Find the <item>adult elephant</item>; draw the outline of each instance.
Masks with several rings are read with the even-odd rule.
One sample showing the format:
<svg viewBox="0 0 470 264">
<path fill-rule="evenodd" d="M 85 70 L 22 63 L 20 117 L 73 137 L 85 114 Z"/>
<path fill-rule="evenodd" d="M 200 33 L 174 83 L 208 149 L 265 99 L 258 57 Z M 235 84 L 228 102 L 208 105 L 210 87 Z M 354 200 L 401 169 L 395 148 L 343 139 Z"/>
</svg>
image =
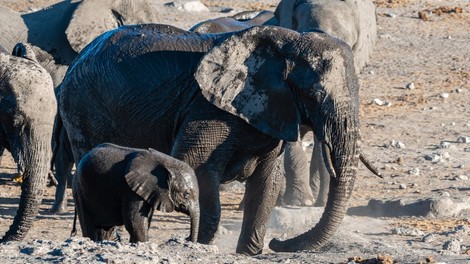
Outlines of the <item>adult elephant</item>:
<svg viewBox="0 0 470 264">
<path fill-rule="evenodd" d="M 316 30 L 321 30 L 339 38 L 346 42 L 353 50 L 357 72 L 359 71 L 368 63 L 377 39 L 376 12 L 375 6 L 371 0 L 281 0 L 274 13 L 277 20 L 280 26 L 292 29 L 301 32 Z"/>
<path fill-rule="evenodd" d="M 293 251 L 317 248 L 327 242 L 333 235 L 344 217 L 355 180 L 359 157 L 358 84 L 351 49 L 340 40 L 321 33 L 300 33 L 280 27 L 254 27 L 238 32 L 202 35 L 165 25 L 147 24 L 121 27 L 103 34 L 88 45 L 71 66 L 60 86 L 59 110 L 69 137 L 75 161 L 79 161 L 85 153 L 100 143 L 107 142 L 138 148 L 151 147 L 187 163 L 195 170 L 200 188 L 200 226 L 198 242 L 211 243 L 219 224 L 221 213 L 219 190 L 220 184 L 235 180 L 246 181 L 246 200 L 243 223 L 236 251 L 245 254 L 258 254 L 262 252 L 267 221 L 276 201 L 279 179 L 272 172 L 277 158 L 282 152 L 283 142 L 297 140 L 299 124 L 309 125 L 324 146 L 324 157 L 332 176 L 329 199 L 323 216 L 317 225 L 306 233 L 285 241 L 272 240 L 269 246 L 276 251 Z"/>
<path fill-rule="evenodd" d="M 315 31 L 321 30 L 346 42 L 353 50 L 356 69 L 358 73 L 368 63 L 376 42 L 377 35 L 376 16 L 376 9 L 371 0 L 281 0 L 276 9 L 274 14 L 279 26 L 293 29 L 300 32 Z M 296 178 L 297 182 L 296 186 L 302 186 L 310 183 L 315 201 L 315 206 L 325 206 L 328 195 L 329 175 L 321 160 L 322 146 L 314 135 L 314 149 L 312 153 L 310 168 L 310 180 L 304 177 Z M 375 174 L 379 176 L 381 175 L 371 164 L 363 154 L 359 157 L 367 167 Z M 295 152 L 300 154 L 299 149 Z"/>
<path fill-rule="evenodd" d="M 26 58 L 13 56 L 0 53 L 0 146 L 11 152 L 14 159 L 22 168 L 24 178 L 21 188 L 21 196 L 19 206 L 12 225 L 0 241 L 1 242 L 22 240 L 30 229 L 38 212 L 49 170 L 50 159 L 52 154 L 51 147 L 51 141 L 54 118 L 56 114 L 57 106 L 51 77 L 44 68 L 39 65 L 36 61 L 29 59 L 35 57 L 30 54 L 25 56 Z"/>
<path fill-rule="evenodd" d="M 27 42 L 31 44 L 38 61 L 52 76 L 54 87 L 58 86 L 62 80 L 68 67 L 81 49 L 92 40 L 104 32 L 125 24 L 134 24 L 158 21 L 157 13 L 148 0 L 137 0 L 133 1 L 121 0 L 66 0 L 31 13 L 22 14 L 5 7 L 0 6 L 0 31 L 2 35 L 0 45 L 11 51 L 17 42 Z M 65 131 L 57 130 L 54 138 L 61 141 L 54 142 L 55 146 L 54 164 L 57 181 L 56 198 L 51 212 L 62 213 L 67 211 L 67 197 L 65 192 L 73 164 L 68 155 Z"/>
<path fill-rule="evenodd" d="M 200 22 L 195 25 L 188 30 L 190 31 L 202 33 L 218 33 L 236 31 L 242 30 L 253 26 L 264 25 L 275 25 L 276 23 L 273 12 L 265 10 L 263 11 L 247 11 L 241 12 L 229 17 L 221 17 Z"/>
</svg>

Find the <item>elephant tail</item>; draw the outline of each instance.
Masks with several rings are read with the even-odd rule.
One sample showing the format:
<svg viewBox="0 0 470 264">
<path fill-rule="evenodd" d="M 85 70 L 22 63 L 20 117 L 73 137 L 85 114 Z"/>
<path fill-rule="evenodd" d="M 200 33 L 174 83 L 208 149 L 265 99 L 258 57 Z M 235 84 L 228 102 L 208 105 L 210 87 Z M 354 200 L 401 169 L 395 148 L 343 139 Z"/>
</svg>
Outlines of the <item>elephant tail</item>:
<svg viewBox="0 0 470 264">
<path fill-rule="evenodd" d="M 77 220 L 77 210 L 75 207 L 74 213 L 74 217 L 72 229 L 70 236 L 72 237 L 76 236 L 77 232 L 76 226 Z"/>
</svg>

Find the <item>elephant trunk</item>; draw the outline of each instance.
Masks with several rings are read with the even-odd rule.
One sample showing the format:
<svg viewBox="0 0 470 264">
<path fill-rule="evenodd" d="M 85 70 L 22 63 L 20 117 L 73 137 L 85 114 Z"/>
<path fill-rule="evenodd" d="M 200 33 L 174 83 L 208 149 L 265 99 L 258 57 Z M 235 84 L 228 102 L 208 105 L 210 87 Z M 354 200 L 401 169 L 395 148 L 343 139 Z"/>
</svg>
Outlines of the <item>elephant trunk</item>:
<svg viewBox="0 0 470 264">
<path fill-rule="evenodd" d="M 353 131 L 337 133 L 336 135 L 332 135 L 332 142 L 339 142 L 336 148 L 331 151 L 327 144 L 324 145 L 324 155 L 325 165 L 330 173 L 331 178 L 327 203 L 323 214 L 319 222 L 310 230 L 296 237 L 283 241 L 273 239 L 268 246 L 273 250 L 279 252 L 281 251 L 288 252 L 317 249 L 327 243 L 335 233 L 342 221 L 346 213 L 350 196 L 351 196 L 356 176 L 359 157 L 359 153 L 358 144 L 360 135 L 358 129 L 353 129 Z"/>
<path fill-rule="evenodd" d="M 190 238 L 192 242 L 196 243 L 198 239 L 199 231 L 200 211 L 200 210 L 199 206 L 192 206 L 190 210 L 189 209 L 190 220 L 191 218 L 190 231 Z"/>
<path fill-rule="evenodd" d="M 24 135 L 19 136 L 21 141 L 19 150 L 15 151 L 19 162 L 23 166 L 24 170 L 23 176 L 24 178 L 21 188 L 22 189 L 19 207 L 12 224 L 4 236 L 0 239 L 0 243 L 11 241 L 19 241 L 25 238 L 26 234 L 32 226 L 39 209 L 45 187 L 49 169 L 49 162 L 52 151 L 51 148 L 51 133 L 37 133 L 32 129 L 25 128 L 23 131 Z"/>
</svg>

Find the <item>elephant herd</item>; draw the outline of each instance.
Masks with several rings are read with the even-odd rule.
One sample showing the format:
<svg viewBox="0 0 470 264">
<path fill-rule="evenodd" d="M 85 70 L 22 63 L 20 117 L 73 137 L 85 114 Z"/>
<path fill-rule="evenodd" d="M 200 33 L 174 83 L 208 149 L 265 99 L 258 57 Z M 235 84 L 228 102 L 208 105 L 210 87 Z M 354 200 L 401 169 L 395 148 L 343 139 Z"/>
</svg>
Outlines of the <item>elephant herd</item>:
<svg viewBox="0 0 470 264">
<path fill-rule="evenodd" d="M 274 239 L 268 244 L 273 251 L 294 251 L 314 249 L 323 245 L 334 235 L 346 212 L 360 161 L 377 174 L 361 150 L 358 112 L 359 108 L 359 85 L 357 74 L 368 63 L 377 35 L 375 7 L 370 0 L 281 0 L 275 11 L 243 12 L 237 15 L 200 22 L 187 31 L 170 25 L 158 24 L 158 16 L 147 1 L 83 0 L 62 2 L 42 10 L 24 15 L 0 6 L 0 29 L 6 37 L 0 40 L 0 149 L 10 151 L 24 178 L 19 208 L 12 224 L 0 242 L 24 239 L 37 214 L 49 170 L 54 168 L 58 183 L 53 212 L 63 212 L 65 207 L 65 189 L 74 164 L 77 168 L 72 183 L 75 206 L 83 235 L 94 240 L 110 239 L 116 227 L 123 225 L 130 234 L 131 242 L 148 241 L 148 231 L 154 210 L 183 212 L 191 217 L 190 240 L 202 243 L 212 243 L 221 218 L 220 189 L 222 184 L 237 180 L 246 182 L 243 222 L 236 252 L 253 255 L 262 253 L 267 222 L 282 190 L 285 204 L 325 206 L 324 214 L 316 225 L 305 233 L 283 241 Z M 307 131 L 313 131 L 315 143 L 309 170 L 300 141 Z"/>
</svg>

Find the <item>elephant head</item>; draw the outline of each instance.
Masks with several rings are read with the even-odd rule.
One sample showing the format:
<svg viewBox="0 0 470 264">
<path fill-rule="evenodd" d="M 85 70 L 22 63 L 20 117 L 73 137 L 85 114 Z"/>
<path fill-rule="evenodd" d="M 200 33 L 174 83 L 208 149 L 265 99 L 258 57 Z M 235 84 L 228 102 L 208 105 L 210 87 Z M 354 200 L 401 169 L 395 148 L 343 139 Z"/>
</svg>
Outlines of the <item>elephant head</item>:
<svg viewBox="0 0 470 264">
<path fill-rule="evenodd" d="M 214 47 L 203 57 L 195 74 L 196 79 L 206 99 L 219 108 L 239 117 L 260 131 L 281 140 L 296 141 L 299 133 L 299 125 L 304 124 L 310 126 L 319 140 L 325 147 L 323 153 L 325 162 L 332 175 L 328 200 L 323 216 L 315 227 L 303 234 L 285 241 L 272 240 L 270 244 L 271 249 L 278 251 L 293 251 L 317 248 L 327 242 L 333 235 L 344 217 L 355 180 L 359 157 L 359 147 L 358 92 L 359 88 L 351 49 L 343 42 L 324 33 L 300 33 L 280 27 L 254 27 L 247 30 L 236 33 Z"/>
<path fill-rule="evenodd" d="M 175 210 L 189 215 L 191 219 L 191 230 L 190 237 L 193 242 L 197 242 L 199 227 L 199 192 L 197 178 L 192 168 L 185 163 L 153 149 L 149 149 L 153 160 L 149 162 L 148 155 L 141 155 L 132 159 L 125 172 L 125 179 L 130 188 L 150 205 L 155 209 L 165 212 L 171 212 Z"/>
<path fill-rule="evenodd" d="M 0 45 L 10 51 L 17 42 L 27 42 L 32 44 L 39 62 L 51 75 L 56 87 L 62 81 L 68 66 L 85 45 L 103 32 L 113 29 L 124 24 L 136 24 L 157 21 L 156 12 L 151 5 L 148 0 L 65 0 L 34 12 L 22 14 L 13 10 L 0 6 L 0 32 L 3 36 L 0 40 Z"/>
<path fill-rule="evenodd" d="M 34 61 L 20 57 L 11 56 L 0 53 L 0 131 L 0 144 L 11 152 L 14 159 L 23 170 L 23 182 L 21 186 L 21 196 L 18 210 L 12 224 L 7 232 L 0 240 L 0 242 L 23 240 L 32 225 L 38 212 L 46 182 L 52 152 L 51 147 L 52 129 L 57 107 L 51 77 L 44 68 Z"/>
<path fill-rule="evenodd" d="M 282 0 L 277 7 L 274 14 L 280 26 L 292 29 L 300 32 L 311 31 L 323 31 L 344 41 L 353 49 L 355 57 L 357 70 L 361 70 L 368 62 L 376 41 L 377 32 L 376 23 L 376 13 L 375 6 L 371 0 Z"/>
</svg>

